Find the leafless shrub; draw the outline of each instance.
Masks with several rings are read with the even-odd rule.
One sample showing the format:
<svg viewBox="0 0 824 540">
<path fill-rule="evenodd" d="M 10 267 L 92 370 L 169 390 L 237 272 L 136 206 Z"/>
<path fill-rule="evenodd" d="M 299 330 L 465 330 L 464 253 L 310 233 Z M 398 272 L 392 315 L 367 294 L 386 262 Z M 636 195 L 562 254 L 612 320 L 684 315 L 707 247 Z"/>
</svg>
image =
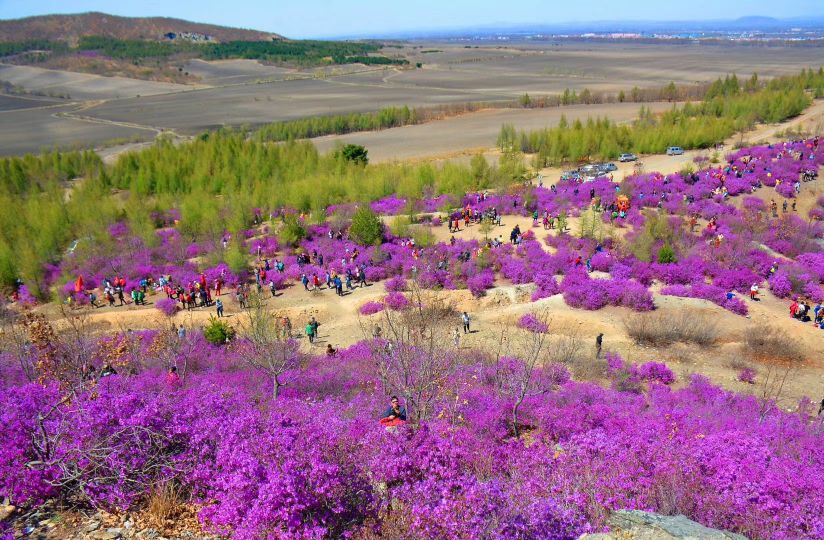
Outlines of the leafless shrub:
<svg viewBox="0 0 824 540">
<path fill-rule="evenodd" d="M 658 313 L 635 314 L 624 320 L 624 326 L 627 333 L 637 344 L 660 347 L 667 346 L 677 342 L 689 343 L 705 347 L 713 345 L 717 340 L 719 333 L 718 326 L 714 319 L 706 317 L 693 310 L 684 310 L 664 316 Z"/>
<path fill-rule="evenodd" d="M 742 347 L 743 353 L 755 361 L 759 362 L 758 393 L 761 404 L 761 416 L 763 417 L 775 407 L 782 407 L 786 398 L 784 390 L 788 381 L 794 377 L 805 358 L 804 353 L 795 341 L 783 329 L 767 326 L 759 327 L 753 326 L 744 333 Z"/>
<path fill-rule="evenodd" d="M 452 331 L 460 324 L 459 313 L 452 304 L 439 294 L 426 292 L 413 280 L 410 290 L 406 295 L 410 304 L 401 310 L 385 309 L 374 326 L 368 325 L 364 319 L 359 322 L 364 336 L 373 338 L 369 343 L 377 363 L 377 371 L 384 389 L 388 393 L 396 393 L 404 398 L 410 419 L 414 423 L 427 419 L 434 414 L 436 401 L 446 390 L 445 386 L 449 376 L 456 369 L 457 357 L 446 345 L 451 342 Z"/>
<path fill-rule="evenodd" d="M 784 330 L 768 326 L 753 326 L 744 333 L 743 349 L 745 353 L 755 360 L 763 362 L 773 362 L 795 364 L 804 361 L 804 353 L 798 345 Z"/>
<path fill-rule="evenodd" d="M 606 370 L 606 365 L 604 361 L 593 359 L 592 354 L 585 351 L 585 343 L 577 326 L 563 326 L 556 329 L 557 334 L 551 336 L 552 360 L 567 365 L 576 380 L 596 380 L 605 376 Z"/>
<path fill-rule="evenodd" d="M 553 338 L 553 356 L 552 360 L 570 365 L 576 363 L 580 358 L 582 354 L 584 346 L 584 342 L 580 333 L 577 328 L 561 328 L 556 331 L 558 332 Z"/>
<path fill-rule="evenodd" d="M 728 359 L 726 365 L 731 369 L 739 372 L 748 369 L 754 369 L 753 363 L 747 360 L 741 356 L 736 355 Z"/>
<path fill-rule="evenodd" d="M 255 294 L 250 297 L 245 319 L 239 323 L 241 339 L 236 341 L 232 345 L 244 361 L 257 370 L 267 375 L 272 380 L 272 400 L 277 399 L 281 388 L 287 384 L 282 378 L 286 372 L 299 366 L 303 360 L 297 341 L 286 335 L 282 332 L 275 313 L 267 308 L 260 295 Z"/>
</svg>

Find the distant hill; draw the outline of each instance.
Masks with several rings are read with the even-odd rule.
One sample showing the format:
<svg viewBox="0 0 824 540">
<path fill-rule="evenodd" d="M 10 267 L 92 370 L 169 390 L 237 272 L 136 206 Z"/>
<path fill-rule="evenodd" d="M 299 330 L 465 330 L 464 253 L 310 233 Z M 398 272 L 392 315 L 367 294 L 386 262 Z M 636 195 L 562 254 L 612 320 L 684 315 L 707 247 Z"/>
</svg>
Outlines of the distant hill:
<svg viewBox="0 0 824 540">
<path fill-rule="evenodd" d="M 102 36 L 120 39 L 137 40 L 162 40 L 166 34 L 173 33 L 177 35 L 184 33 L 207 35 L 218 42 L 235 41 L 260 41 L 283 40 L 283 36 L 271 33 L 245 29 L 239 29 L 162 17 L 120 17 L 97 12 L 80 14 L 37 16 L 11 20 L 0 20 L 0 41 L 21 41 L 37 39 L 67 41 L 73 46 L 81 36 Z"/>
</svg>

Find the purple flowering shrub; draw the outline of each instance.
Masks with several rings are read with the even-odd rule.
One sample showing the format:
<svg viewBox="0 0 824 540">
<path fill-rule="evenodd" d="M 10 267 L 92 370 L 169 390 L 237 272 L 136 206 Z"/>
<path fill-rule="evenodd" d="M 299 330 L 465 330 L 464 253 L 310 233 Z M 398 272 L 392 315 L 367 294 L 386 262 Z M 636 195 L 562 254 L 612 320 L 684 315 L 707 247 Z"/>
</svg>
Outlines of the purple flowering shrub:
<svg viewBox="0 0 824 540">
<path fill-rule="evenodd" d="M 21 305 L 26 306 L 33 306 L 37 304 L 37 300 L 31 293 L 29 289 L 26 285 L 21 285 L 18 290 L 18 301 Z"/>
<path fill-rule="evenodd" d="M 591 279 L 586 274 L 578 273 L 566 275 L 561 285 L 565 302 L 572 307 L 590 310 L 597 310 L 608 305 L 627 307 L 636 311 L 648 311 L 654 309 L 653 297 L 649 290 L 637 281 L 619 278 L 601 279 Z"/>
<path fill-rule="evenodd" d="M 410 305 L 410 301 L 403 293 L 399 292 L 393 292 L 384 297 L 384 303 L 389 309 L 396 310 L 401 310 L 406 308 Z"/>
<path fill-rule="evenodd" d="M 586 532 L 602 530 L 607 510 L 625 508 L 681 513 L 708 526 L 738 532 L 752 538 L 814 539 L 824 534 L 824 463 L 820 433 L 812 418 L 712 386 L 703 377 L 693 377 L 683 389 L 667 388 L 673 377 L 663 364 L 633 365 L 610 353 L 607 358 L 613 389 L 570 380 L 567 368 L 551 363 L 535 374 L 553 390 L 528 396 L 521 408 L 520 420 L 534 431 L 528 442 L 508 436 L 505 428 L 512 402 L 500 393 L 482 354 L 461 356 L 461 366 L 442 383 L 449 391 L 436 398 L 431 417 L 418 426 L 409 425 L 392 434 L 377 423 L 386 405 L 386 393 L 375 371 L 371 343 L 362 343 L 340 351 L 334 362 L 315 356 L 287 373 L 289 383 L 276 400 L 260 400 L 271 393 L 271 382 L 244 364 L 238 347 L 213 347 L 193 331 L 191 348 L 177 353 L 177 365 L 189 362 L 185 378 L 175 386 L 166 382 L 166 353 L 157 358 L 151 332 L 144 335 L 128 369 L 79 391 L 69 404 L 55 382 L 36 384 L 17 377 L 1 378 L 0 489 L 15 505 L 31 505 L 53 496 L 76 494 L 81 484 L 93 504 L 129 510 L 139 504 L 147 485 L 174 478 L 198 506 L 205 530 L 240 538 L 279 537 L 283 538 L 356 537 L 380 527 L 408 537 L 467 538 L 575 538 Z M 36 443 L 44 433 L 55 443 L 46 456 Z M 387 518 L 387 506 L 404 509 L 402 522 Z M 36 419 L 56 404 L 57 408 L 39 429 Z M 12 369 L 20 365 L 6 355 L 0 357 Z M 95 467 L 85 466 L 94 455 Z"/>
<path fill-rule="evenodd" d="M 750 368 L 744 368 L 738 375 L 737 380 L 749 384 L 755 384 L 756 371 Z"/>
<path fill-rule="evenodd" d="M 792 293 L 792 284 L 788 276 L 784 273 L 777 273 L 768 280 L 771 292 L 778 298 L 788 298 Z"/>
<path fill-rule="evenodd" d="M 155 303 L 155 307 L 164 314 L 168 316 L 174 315 L 177 311 L 178 307 L 177 302 L 173 299 L 163 297 L 165 298 L 158 299 Z"/>
<path fill-rule="evenodd" d="M 652 382 L 654 382 L 665 385 L 670 385 L 674 383 L 676 379 L 674 374 L 670 368 L 663 363 L 655 362 L 648 362 L 639 366 L 638 370 L 642 379 Z"/>
<path fill-rule="evenodd" d="M 488 269 L 484 269 L 475 275 L 470 277 L 466 281 L 467 287 L 475 297 L 480 297 L 484 295 L 486 291 L 494 286 L 494 273 Z"/>
<path fill-rule="evenodd" d="M 380 312 L 384 310 L 385 306 L 379 302 L 369 301 L 360 306 L 359 313 L 363 315 L 372 315 Z"/>
<path fill-rule="evenodd" d="M 681 285 L 673 285 L 665 287 L 661 290 L 661 294 L 666 295 L 687 298 L 694 298 L 707 300 L 721 307 L 739 315 L 746 315 L 748 312 L 747 304 L 738 297 L 727 298 L 727 291 L 714 285 L 710 285 L 703 283 L 695 283 L 689 286 Z"/>
<path fill-rule="evenodd" d="M 536 289 L 531 296 L 532 301 L 536 301 L 540 299 L 550 297 L 561 293 L 561 289 L 555 277 L 546 273 L 540 273 L 535 276 Z"/>
<path fill-rule="evenodd" d="M 387 292 L 401 292 L 406 290 L 408 285 L 406 280 L 401 276 L 396 276 L 389 279 L 383 284 Z"/>
<path fill-rule="evenodd" d="M 406 208 L 407 201 L 392 195 L 379 200 L 375 201 L 370 204 L 371 209 L 377 214 L 390 215 L 394 215 L 401 214 Z"/>
<path fill-rule="evenodd" d="M 532 314 L 525 314 L 518 319 L 517 324 L 518 327 L 534 333 L 547 333 L 549 330 L 548 324 L 544 321 Z"/>
<path fill-rule="evenodd" d="M 615 353 L 606 353 L 607 372 L 612 382 L 612 387 L 621 391 L 637 393 L 642 391 L 644 382 L 670 385 L 674 383 L 676 379 L 671 369 L 663 363 L 655 362 L 647 362 L 639 366 L 628 362 Z"/>
</svg>

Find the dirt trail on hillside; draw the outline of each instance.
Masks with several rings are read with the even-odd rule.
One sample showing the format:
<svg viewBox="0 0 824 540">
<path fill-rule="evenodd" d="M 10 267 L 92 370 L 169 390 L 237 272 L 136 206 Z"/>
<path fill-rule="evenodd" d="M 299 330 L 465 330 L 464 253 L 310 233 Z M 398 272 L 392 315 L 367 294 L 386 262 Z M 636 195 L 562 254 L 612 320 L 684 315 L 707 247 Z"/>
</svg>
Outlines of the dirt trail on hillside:
<svg viewBox="0 0 824 540">
<path fill-rule="evenodd" d="M 784 393 L 795 399 L 805 394 L 819 400 L 824 389 L 824 331 L 791 319 L 788 314 L 788 303 L 764 293 L 762 302 L 749 302 L 750 314 L 747 318 L 734 315 L 706 301 L 655 295 L 656 316 L 666 318 L 680 310 L 691 309 L 697 314 L 716 319 L 722 331 L 719 346 L 709 349 L 678 345 L 667 349 L 656 349 L 636 346 L 628 337 L 623 324 L 631 312 L 624 308 L 609 307 L 595 312 L 569 308 L 559 295 L 533 303 L 529 301 L 533 286 L 514 286 L 501 278 L 483 299 L 474 299 L 467 290 L 440 292 L 459 310 L 469 312 L 473 319 L 473 333 L 463 338 L 461 346 L 491 350 L 503 325 L 513 325 L 520 315 L 546 309 L 552 318 L 552 330 L 556 333 L 580 336 L 586 354 L 593 350 L 594 338 L 598 333 L 605 333 L 605 349 L 616 351 L 636 362 L 652 360 L 669 362 L 682 381 L 692 372 L 704 373 L 715 382 L 738 391 L 758 393 L 763 389 L 758 385 L 750 386 L 735 380 L 740 368 L 733 367 L 734 360 L 741 357 L 740 348 L 745 330 L 752 327 L 776 326 L 791 335 L 806 353 L 808 360 L 792 377 Z M 381 299 L 387 294 L 381 282 L 339 297 L 329 290 L 305 292 L 300 284 L 292 285 L 266 301 L 275 312 L 291 317 L 296 332 L 314 315 L 321 323 L 320 338 L 313 348 L 302 338 L 303 348 L 320 353 L 330 342 L 335 348 L 350 345 L 364 338 L 379 315 L 367 317 L 358 315 L 358 308 L 367 301 Z M 181 312 L 170 319 L 154 308 L 153 303 L 162 296 L 150 294 L 147 306 L 108 307 L 87 311 L 92 327 L 99 331 L 151 328 L 168 328 L 170 324 L 201 328 L 214 313 L 214 307 Z M 802 116 L 779 126 L 763 126 L 746 136 L 747 141 L 764 141 L 790 126 L 815 124 L 824 118 L 824 101 L 820 101 Z M 675 172 L 699 153 L 691 152 L 679 157 L 650 156 L 643 158 L 649 169 L 666 173 Z M 503 216 L 503 225 L 490 232 L 490 237 L 500 236 L 507 242 L 511 228 L 518 224 L 522 231 L 534 230 L 540 240 L 548 234 L 541 226 L 533 230 L 531 217 Z M 816 197 L 824 193 L 824 174 L 817 181 L 803 184 L 797 210 L 804 215 L 814 205 Z M 224 294 L 223 298 L 229 322 L 237 326 L 244 316 L 230 295 Z M 461 239 L 484 239 L 479 225 L 470 225 L 454 235 Z M 436 241 L 448 241 L 451 235 L 444 226 L 432 229 Z M 38 308 L 54 320 L 60 320 L 60 313 L 55 305 Z M 767 200 L 775 196 L 772 188 L 762 188 L 755 194 Z M 578 220 L 570 217 L 569 229 L 571 234 L 577 234 Z M 547 180 L 559 171 L 546 168 L 543 173 Z M 607 230 L 607 234 L 621 234 L 621 229 Z M 622 171 L 618 171 L 614 177 L 618 180 Z"/>
<path fill-rule="evenodd" d="M 808 324 L 798 323 L 789 317 L 786 302 L 765 294 L 761 302 L 751 303 L 749 317 L 740 317 L 702 300 L 655 295 L 656 316 L 666 318 L 682 309 L 692 309 L 697 315 L 715 318 L 721 329 L 720 346 L 711 349 L 677 346 L 664 350 L 637 346 L 628 338 L 623 323 L 632 313 L 629 309 L 610 307 L 594 312 L 567 307 L 560 295 L 534 302 L 529 301 L 534 285 L 513 285 L 499 278 L 494 289 L 481 299 L 476 299 L 466 290 L 440 292 L 457 310 L 469 312 L 473 319 L 473 333 L 462 338 L 461 346 L 490 350 L 496 343 L 502 326 L 511 326 L 524 313 L 549 312 L 553 332 L 579 337 L 583 345 L 582 352 L 584 356 L 593 351 L 594 337 L 599 333 L 605 333 L 605 349 L 615 351 L 634 361 L 666 361 L 684 380 L 693 372 L 705 374 L 718 383 L 738 391 L 760 392 L 759 385 L 749 386 L 735 380 L 740 369 L 730 366 L 740 355 L 740 343 L 746 330 L 751 327 L 777 326 L 792 335 L 807 354 L 808 360 L 791 379 L 787 386 L 786 395 L 795 398 L 805 395 L 816 397 L 824 387 L 824 332 Z M 267 305 L 278 314 L 290 316 L 297 334 L 312 315 L 321 323 L 319 339 L 313 347 L 302 337 L 304 350 L 321 353 L 329 342 L 336 348 L 351 345 L 367 336 L 381 315 L 360 316 L 358 308 L 367 301 L 379 301 L 387 294 L 382 283 L 376 283 L 362 289 L 357 288 L 341 297 L 326 289 L 307 293 L 299 283 L 288 287 L 275 298 L 267 297 Z M 181 312 L 169 319 L 152 306 L 162 295 L 149 295 L 149 306 L 130 306 L 96 309 L 88 312 L 93 328 L 100 331 L 152 328 L 160 329 L 179 324 L 192 328 L 203 327 L 214 314 L 214 307 Z M 489 234 L 507 240 L 512 227 L 519 225 L 522 231 L 532 230 L 542 239 L 548 234 L 541 227 L 533 229 L 530 217 L 504 216 L 503 225 Z M 226 307 L 227 321 L 236 326 L 246 317 L 229 294 L 224 294 L 222 298 Z M 824 179 L 805 185 L 801 200 L 805 207 L 824 190 Z M 454 234 L 459 239 L 482 239 L 484 235 L 477 224 Z M 445 226 L 433 229 L 436 240 L 447 241 L 451 235 Z M 570 233 L 575 234 L 578 219 L 570 218 Z M 45 309 L 55 319 L 60 315 L 54 306 Z M 456 316 L 455 327 L 461 325 Z"/>
</svg>

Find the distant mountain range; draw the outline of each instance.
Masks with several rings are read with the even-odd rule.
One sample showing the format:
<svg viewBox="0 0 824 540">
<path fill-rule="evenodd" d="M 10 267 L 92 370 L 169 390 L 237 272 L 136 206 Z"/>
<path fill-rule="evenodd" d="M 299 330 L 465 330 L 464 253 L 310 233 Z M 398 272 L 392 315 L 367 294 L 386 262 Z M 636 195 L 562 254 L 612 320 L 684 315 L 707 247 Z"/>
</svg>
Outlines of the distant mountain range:
<svg viewBox="0 0 824 540">
<path fill-rule="evenodd" d="M 280 35 L 262 31 L 232 28 L 177 19 L 160 17 L 122 17 L 96 12 L 82 14 L 37 16 L 11 20 L 0 20 L 0 41 L 21 41 L 35 39 L 46 39 L 74 43 L 82 36 L 103 36 L 112 38 L 138 40 L 161 40 L 168 34 L 195 34 L 209 36 L 216 41 L 269 41 L 273 39 L 284 39 Z"/>
<path fill-rule="evenodd" d="M 679 21 L 601 21 L 546 23 L 500 23 L 453 29 L 407 31 L 375 35 L 349 37 L 395 38 L 406 39 L 444 37 L 451 38 L 469 36 L 477 37 L 501 35 L 536 34 L 628 33 L 688 33 L 771 32 L 788 31 L 795 28 L 810 30 L 824 30 L 824 16 L 783 19 L 761 16 L 749 16 L 731 20 Z"/>
</svg>

